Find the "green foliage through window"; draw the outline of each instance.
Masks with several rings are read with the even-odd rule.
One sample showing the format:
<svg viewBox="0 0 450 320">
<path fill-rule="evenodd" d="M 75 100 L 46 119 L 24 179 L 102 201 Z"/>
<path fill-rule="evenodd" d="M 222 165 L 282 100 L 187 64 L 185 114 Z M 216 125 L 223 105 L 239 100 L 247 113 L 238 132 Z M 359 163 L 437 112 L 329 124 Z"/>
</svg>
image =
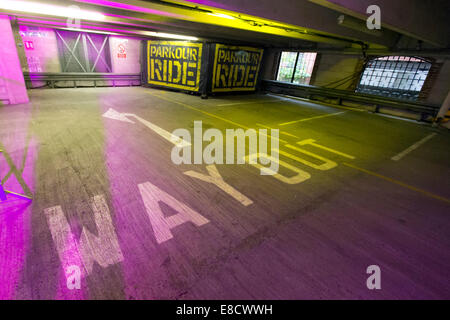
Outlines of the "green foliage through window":
<svg viewBox="0 0 450 320">
<path fill-rule="evenodd" d="M 277 81 L 282 81 L 294 83 L 299 84 L 304 84 L 308 85 L 310 82 L 315 61 L 317 53 L 309 52 L 301 53 L 303 52 L 290 52 L 282 52 L 279 65 L 277 77 Z"/>
</svg>

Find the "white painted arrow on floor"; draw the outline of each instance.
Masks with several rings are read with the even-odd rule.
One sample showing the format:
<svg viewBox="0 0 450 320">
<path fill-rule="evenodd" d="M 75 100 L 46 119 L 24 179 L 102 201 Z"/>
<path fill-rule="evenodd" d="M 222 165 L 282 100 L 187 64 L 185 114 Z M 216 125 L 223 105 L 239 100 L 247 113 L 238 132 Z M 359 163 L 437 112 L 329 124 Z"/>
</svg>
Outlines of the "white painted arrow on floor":
<svg viewBox="0 0 450 320">
<path fill-rule="evenodd" d="M 178 147 L 182 148 L 183 147 L 190 146 L 191 144 L 180 137 L 176 136 L 169 132 L 146 120 L 141 118 L 135 114 L 127 113 L 121 113 L 111 108 L 101 116 L 107 118 L 135 124 L 136 123 L 127 117 L 132 117 L 134 118 L 167 140 L 174 144 Z"/>
</svg>

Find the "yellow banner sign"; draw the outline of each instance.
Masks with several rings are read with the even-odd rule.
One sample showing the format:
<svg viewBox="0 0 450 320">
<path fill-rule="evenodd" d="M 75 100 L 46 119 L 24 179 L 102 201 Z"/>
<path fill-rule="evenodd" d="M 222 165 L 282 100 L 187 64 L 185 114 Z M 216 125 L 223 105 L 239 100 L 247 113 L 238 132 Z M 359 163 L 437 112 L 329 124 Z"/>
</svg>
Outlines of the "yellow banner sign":
<svg viewBox="0 0 450 320">
<path fill-rule="evenodd" d="M 244 91 L 251 91 L 255 90 L 258 75 L 263 52 L 263 49 L 260 49 L 248 47 L 230 46 L 220 44 L 216 44 L 212 84 L 211 92 Z"/>
<path fill-rule="evenodd" d="M 148 41 L 147 46 L 147 53 L 148 83 L 151 84 L 181 89 L 192 91 L 199 91 L 202 49 L 202 44 L 179 41 Z"/>
</svg>

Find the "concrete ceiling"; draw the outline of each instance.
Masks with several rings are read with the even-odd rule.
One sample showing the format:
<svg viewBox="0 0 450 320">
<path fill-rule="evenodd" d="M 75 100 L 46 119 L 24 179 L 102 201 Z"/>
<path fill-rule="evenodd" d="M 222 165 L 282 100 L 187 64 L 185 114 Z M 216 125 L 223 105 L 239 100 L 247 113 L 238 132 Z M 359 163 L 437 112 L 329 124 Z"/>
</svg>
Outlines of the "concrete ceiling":
<svg viewBox="0 0 450 320">
<path fill-rule="evenodd" d="M 431 1 L 417 0 L 286 0 L 279 1 L 267 0 L 258 0 L 256 6 L 254 0 L 165 0 L 169 2 L 207 4 L 211 6 L 232 11 L 236 11 L 282 22 L 294 24 L 319 31 L 361 40 L 371 43 L 376 43 L 392 47 L 398 42 L 399 36 L 405 36 L 422 41 L 435 47 L 446 48 L 450 47 L 450 25 L 447 18 L 450 13 L 450 0 L 435 0 Z M 370 36 L 366 30 L 359 31 L 340 27 L 337 23 L 337 17 L 342 14 L 351 16 L 361 20 L 361 29 L 365 29 L 365 22 L 368 16 L 366 9 L 371 5 L 378 5 L 381 10 L 382 28 L 384 33 L 382 37 Z"/>
<path fill-rule="evenodd" d="M 381 13 L 383 28 L 394 31 L 400 34 L 424 41 L 435 46 L 445 48 L 450 46 L 450 25 L 448 22 L 448 16 L 450 13 L 450 1 L 446 0 L 435 0 L 431 1 L 417 0 L 319 0 L 310 0 L 311 2 L 357 18 L 364 19 L 367 17 L 366 10 L 369 5 L 377 5 L 381 8 Z"/>
<path fill-rule="evenodd" d="M 77 5 L 83 10 L 102 12 L 106 17 L 101 21 L 82 20 L 80 28 L 90 28 L 124 34 L 130 34 L 146 37 L 146 31 L 157 31 L 195 36 L 204 39 L 226 42 L 255 44 L 268 46 L 317 49 L 326 47 L 337 49 L 349 48 L 360 49 L 364 44 L 374 49 L 398 48 L 399 45 L 416 46 L 419 39 L 427 48 L 448 48 L 448 24 L 440 17 L 445 15 L 436 13 L 441 9 L 449 8 L 445 1 L 436 0 L 429 15 L 420 16 L 424 0 L 398 0 L 402 2 L 415 3 L 404 8 L 387 0 L 383 1 L 361 0 L 277 0 L 167 0 L 163 1 L 119 0 L 65 0 L 59 1 L 41 0 L 25 0 L 61 6 Z M 373 34 L 340 26 L 337 22 L 338 15 L 344 14 L 353 18 L 365 26 L 365 2 L 377 4 L 382 8 L 382 35 Z M 43 25 L 62 28 L 66 26 L 66 19 L 49 15 L 27 13 L 19 11 L 5 11 L 17 16 L 20 23 Z M 416 26 L 415 22 L 420 22 L 421 26 Z M 429 16 L 434 12 L 437 16 Z M 408 16 L 409 20 L 403 17 Z"/>
</svg>

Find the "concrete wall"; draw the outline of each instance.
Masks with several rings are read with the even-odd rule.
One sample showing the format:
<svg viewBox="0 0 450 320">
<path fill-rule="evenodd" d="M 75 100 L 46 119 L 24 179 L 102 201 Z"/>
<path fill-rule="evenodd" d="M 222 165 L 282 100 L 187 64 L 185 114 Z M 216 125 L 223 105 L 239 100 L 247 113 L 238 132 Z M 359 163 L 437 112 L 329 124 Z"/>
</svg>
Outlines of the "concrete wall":
<svg viewBox="0 0 450 320">
<path fill-rule="evenodd" d="M 269 49 L 265 49 L 260 71 L 260 79 L 273 80 L 277 79 L 276 78 L 276 74 L 278 65 L 278 61 L 280 57 L 281 51 L 282 50 L 271 48 L 267 48 Z"/>
<path fill-rule="evenodd" d="M 320 53 L 316 60 L 316 64 L 310 85 L 321 86 L 334 87 L 338 89 L 349 90 L 354 90 L 356 84 L 360 78 L 356 77 L 344 83 L 331 84 L 337 81 L 355 74 L 362 66 L 362 56 L 334 53 Z M 435 63 L 441 65 L 440 69 L 432 83 L 432 87 L 429 91 L 424 93 L 426 96 L 424 102 L 435 105 L 442 105 L 450 90 L 450 59 L 436 58 Z M 273 80 L 276 79 L 276 72 L 279 56 L 280 49 L 266 49 L 267 52 L 263 61 L 261 72 L 261 79 Z"/>
<path fill-rule="evenodd" d="M 21 61 L 26 61 L 26 65 L 22 64 L 23 71 L 32 72 L 60 72 L 62 71 L 59 57 L 56 36 L 54 30 L 40 27 L 32 27 L 19 25 L 19 32 L 24 50 L 19 52 L 20 56 L 25 55 L 25 58 L 21 57 Z"/>
<path fill-rule="evenodd" d="M 110 48 L 111 56 L 112 69 L 113 73 L 141 73 L 140 56 L 140 39 L 128 38 L 125 37 L 111 36 L 109 40 L 109 44 Z"/>
<path fill-rule="evenodd" d="M 26 103 L 29 101 L 26 89 L 22 71 L 18 55 L 13 32 L 11 26 L 10 18 L 4 15 L 0 15 L 0 96 L 0 103 L 15 104 Z"/>
<path fill-rule="evenodd" d="M 56 32 L 52 29 L 22 25 L 16 26 L 16 44 L 20 47 L 19 54 L 23 72 L 35 72 L 56 73 L 63 72 L 60 59 Z M 110 54 L 111 60 L 111 68 L 113 73 L 137 74 L 141 72 L 140 57 L 140 45 L 141 39 L 118 36 L 110 36 L 109 41 L 109 51 L 105 54 Z M 73 87 L 73 81 L 59 81 L 56 87 Z M 109 81 L 97 81 L 96 86 L 112 86 L 113 83 Z M 94 82 L 90 81 L 82 81 L 76 84 L 80 86 L 94 86 Z M 37 81 L 32 81 L 31 87 L 36 88 L 47 84 Z M 130 81 L 117 81 L 113 85 L 130 85 Z M 137 82 L 132 85 L 140 85 Z"/>
<path fill-rule="evenodd" d="M 356 72 L 361 61 L 361 57 L 352 55 L 324 53 L 320 53 L 317 57 L 310 85 L 324 86 L 352 75 Z M 266 49 L 261 70 L 261 79 L 275 80 L 276 76 L 278 61 L 281 53 L 281 49 Z M 349 81 L 342 84 L 338 83 L 336 89 L 351 89 L 352 81 Z"/>
<path fill-rule="evenodd" d="M 361 59 L 359 56 L 339 54 L 322 53 L 318 57 L 316 61 L 317 66 L 311 84 L 317 86 L 326 86 L 339 89 L 347 89 L 351 86 L 353 82 L 352 80 L 342 83 L 332 84 L 332 83 L 351 76 L 356 72 Z"/>
<path fill-rule="evenodd" d="M 445 60 L 439 59 L 435 62 L 443 64 L 438 74 L 436 79 L 433 84 L 432 88 L 428 94 L 426 101 L 428 103 L 436 105 L 441 105 L 444 101 L 448 94 L 450 90 L 450 60 Z"/>
<path fill-rule="evenodd" d="M 63 72 L 59 57 L 57 41 L 57 36 L 53 29 L 20 25 L 19 30 L 21 41 L 18 45 L 23 46 L 24 50 L 18 52 L 21 58 L 23 71 L 28 72 Z M 140 73 L 140 39 L 115 36 L 110 36 L 109 44 L 111 59 L 112 73 Z M 27 62 L 24 65 L 23 61 Z"/>
</svg>

